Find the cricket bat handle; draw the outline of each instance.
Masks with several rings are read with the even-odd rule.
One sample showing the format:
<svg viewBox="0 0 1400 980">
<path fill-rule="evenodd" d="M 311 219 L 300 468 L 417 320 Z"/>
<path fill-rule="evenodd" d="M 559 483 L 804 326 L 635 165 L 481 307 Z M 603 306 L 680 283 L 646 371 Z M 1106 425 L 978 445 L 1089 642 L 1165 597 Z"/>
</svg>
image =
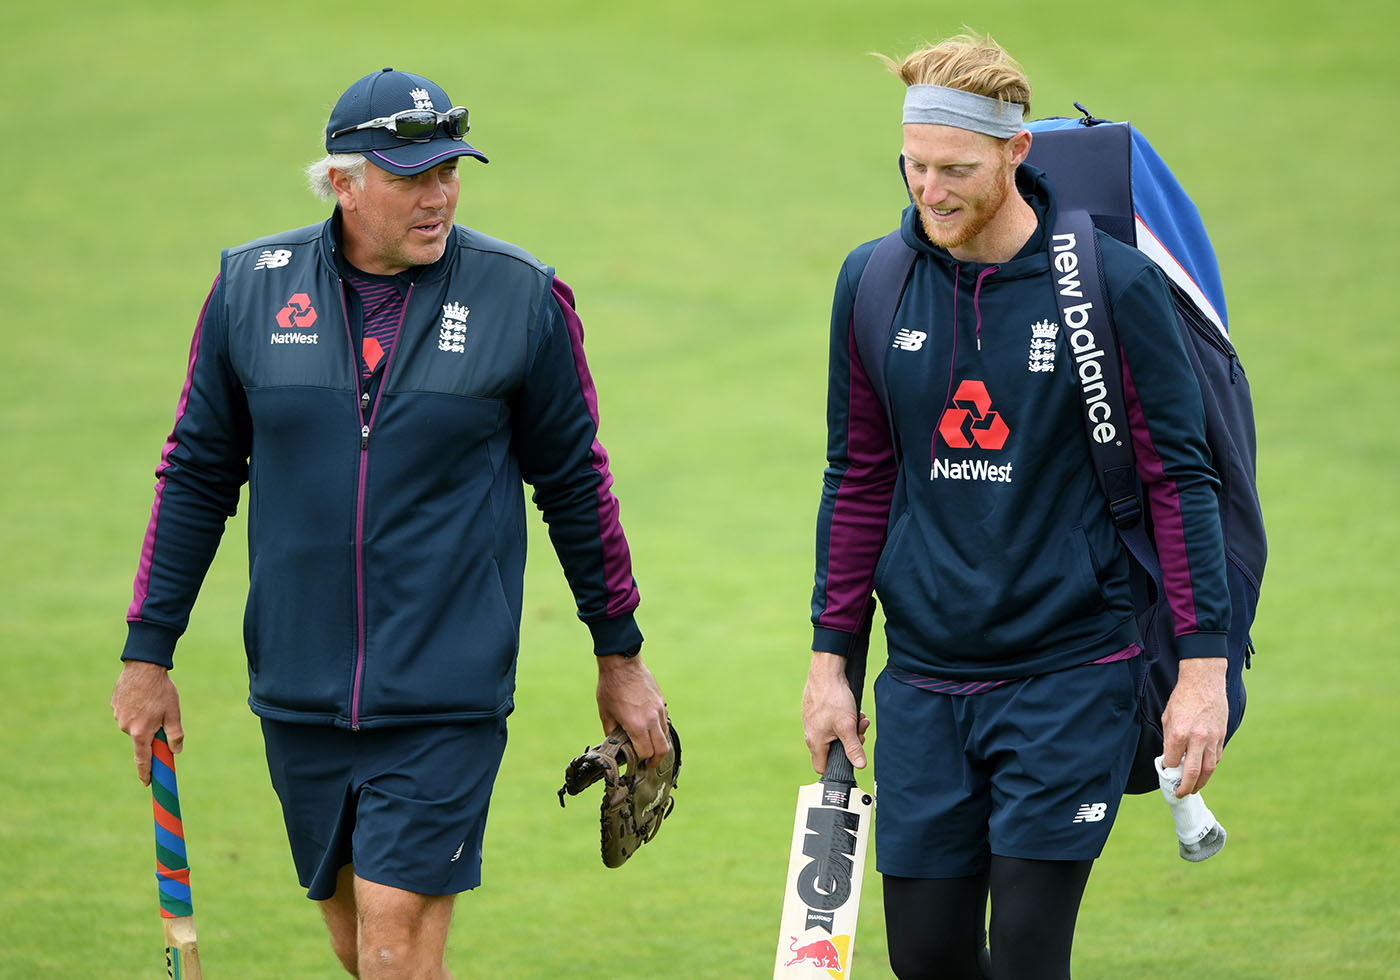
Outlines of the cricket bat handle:
<svg viewBox="0 0 1400 980">
<path fill-rule="evenodd" d="M 843 784 L 848 787 L 856 785 L 856 780 L 853 765 L 847 756 L 842 742 L 838 738 L 829 744 L 827 762 L 822 777 L 822 783 L 827 784 Z"/>
<path fill-rule="evenodd" d="M 168 980 L 202 980 L 193 913 L 188 864 L 173 754 L 163 728 L 156 733 L 152 748 L 151 787 L 152 791 L 158 891 L 166 945 L 166 973 Z"/>
</svg>

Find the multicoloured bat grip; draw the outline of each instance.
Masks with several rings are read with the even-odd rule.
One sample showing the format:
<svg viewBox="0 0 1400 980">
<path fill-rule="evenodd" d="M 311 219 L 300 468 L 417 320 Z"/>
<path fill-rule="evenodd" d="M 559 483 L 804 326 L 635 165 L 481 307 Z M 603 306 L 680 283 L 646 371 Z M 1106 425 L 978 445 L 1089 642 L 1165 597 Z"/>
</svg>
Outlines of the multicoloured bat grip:
<svg viewBox="0 0 1400 980">
<path fill-rule="evenodd" d="M 166 918 L 187 917 L 192 915 L 192 901 L 185 839 L 181 816 L 173 754 L 163 728 L 156 733 L 152 748 L 151 784 L 152 785 L 157 874 L 161 915 Z"/>
</svg>

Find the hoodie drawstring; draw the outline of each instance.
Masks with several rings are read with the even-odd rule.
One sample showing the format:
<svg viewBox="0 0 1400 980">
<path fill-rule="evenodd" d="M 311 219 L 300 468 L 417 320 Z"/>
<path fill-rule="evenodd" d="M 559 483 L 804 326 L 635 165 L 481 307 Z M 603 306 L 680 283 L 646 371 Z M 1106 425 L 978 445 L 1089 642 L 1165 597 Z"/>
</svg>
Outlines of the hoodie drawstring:
<svg viewBox="0 0 1400 980">
<path fill-rule="evenodd" d="M 951 401 L 956 370 L 957 308 L 960 280 L 960 265 L 954 265 L 954 279 L 951 342 L 950 375 L 944 404 L 935 422 L 931 446 L 931 459 L 936 461 L 938 454 L 939 427 Z"/>
<path fill-rule="evenodd" d="M 951 352 L 949 381 L 944 404 L 935 425 L 931 448 L 931 458 L 936 460 L 938 455 L 939 426 L 950 405 L 956 373 L 957 309 L 960 286 L 961 264 L 954 264 L 954 278 L 951 341 Z M 975 282 L 973 298 L 975 318 L 975 334 L 978 350 L 980 351 L 980 332 L 982 320 L 980 308 L 980 290 L 985 278 L 999 270 L 999 266 L 989 266 L 979 273 Z"/>
<path fill-rule="evenodd" d="M 982 323 L 980 308 L 980 289 L 986 277 L 998 271 L 999 266 L 989 266 L 982 271 L 976 279 L 973 298 L 976 321 L 976 335 L 977 349 L 981 351 L 980 338 L 980 330 Z M 953 323 L 956 323 L 956 315 Z"/>
</svg>

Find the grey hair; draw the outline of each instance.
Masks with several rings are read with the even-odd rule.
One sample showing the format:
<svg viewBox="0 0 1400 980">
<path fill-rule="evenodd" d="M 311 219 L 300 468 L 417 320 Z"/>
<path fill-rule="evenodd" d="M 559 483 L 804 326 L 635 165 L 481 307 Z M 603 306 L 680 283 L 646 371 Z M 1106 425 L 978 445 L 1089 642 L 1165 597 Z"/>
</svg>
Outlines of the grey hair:
<svg viewBox="0 0 1400 980">
<path fill-rule="evenodd" d="M 363 155 L 356 153 L 330 153 L 321 159 L 307 166 L 305 171 L 311 190 L 324 201 L 329 201 L 336 196 L 330 180 L 330 171 L 334 169 L 346 173 L 357 187 L 363 187 L 365 178 L 367 160 Z"/>
</svg>

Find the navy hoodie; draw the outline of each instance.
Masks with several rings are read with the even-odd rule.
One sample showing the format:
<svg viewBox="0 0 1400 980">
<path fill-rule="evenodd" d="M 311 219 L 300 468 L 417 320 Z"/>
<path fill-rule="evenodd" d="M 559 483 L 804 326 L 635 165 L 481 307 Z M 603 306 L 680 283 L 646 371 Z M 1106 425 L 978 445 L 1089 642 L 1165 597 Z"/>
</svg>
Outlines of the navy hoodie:
<svg viewBox="0 0 1400 980">
<path fill-rule="evenodd" d="M 1014 259 L 997 265 L 961 261 L 927 242 L 912 204 L 902 215 L 902 237 L 918 254 L 884 362 L 892 419 L 887 418 L 856 352 L 851 319 L 856 287 L 876 241 L 851 251 L 838 278 L 832 316 L 828 403 L 828 462 L 818 520 L 816 582 L 813 598 L 814 649 L 846 655 L 873 589 L 884 608 L 890 665 L 925 676 L 985 680 L 1039 674 L 1129 652 L 1138 640 L 1124 547 L 1114 527 L 1089 454 L 1073 365 L 1059 328 L 1046 230 L 1054 220 L 1054 192 L 1042 172 L 1022 165 L 1016 184 L 1039 218 L 1038 229 Z M 1156 265 L 1135 249 L 1099 234 L 1103 271 L 1122 349 L 1130 430 L 1183 657 L 1224 655 L 1229 613 L 1215 475 L 1207 448 L 1200 390 L 1176 329 L 1168 285 Z"/>
</svg>

